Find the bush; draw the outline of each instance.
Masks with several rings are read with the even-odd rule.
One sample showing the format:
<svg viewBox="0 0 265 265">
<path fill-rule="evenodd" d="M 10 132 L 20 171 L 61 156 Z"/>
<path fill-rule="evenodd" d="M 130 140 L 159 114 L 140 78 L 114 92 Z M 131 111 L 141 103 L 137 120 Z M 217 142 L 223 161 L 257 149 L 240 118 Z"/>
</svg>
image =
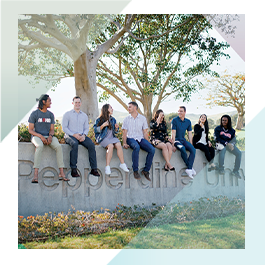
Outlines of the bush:
<svg viewBox="0 0 265 265">
<path fill-rule="evenodd" d="M 129 227 L 143 227 L 147 225 L 153 226 L 168 223 L 178 223 L 202 219 L 222 217 L 239 212 L 244 212 L 245 208 L 245 202 L 239 199 L 229 199 L 225 196 L 217 196 L 219 197 L 206 198 L 202 198 L 196 201 L 188 202 L 183 204 L 177 203 L 172 203 L 165 206 L 157 206 L 153 203 L 153 207 L 144 207 L 144 205 L 125 206 L 121 204 L 117 205 L 113 212 L 108 209 L 90 212 L 77 211 L 73 208 L 72 213 L 69 209 L 68 213 L 47 213 L 42 216 L 29 216 L 25 218 L 22 216 L 18 216 L 18 240 L 20 244 L 27 241 L 34 241 L 44 240 L 57 237 L 63 237 L 68 235 L 73 236 L 78 236 L 86 234 L 100 234 L 112 229 L 112 230 L 121 229 Z"/>
<path fill-rule="evenodd" d="M 21 124 L 19 125 L 18 126 L 18 141 L 21 142 L 30 142 L 31 140 L 31 135 L 28 130 L 28 126 L 24 125 L 26 124 Z"/>
</svg>

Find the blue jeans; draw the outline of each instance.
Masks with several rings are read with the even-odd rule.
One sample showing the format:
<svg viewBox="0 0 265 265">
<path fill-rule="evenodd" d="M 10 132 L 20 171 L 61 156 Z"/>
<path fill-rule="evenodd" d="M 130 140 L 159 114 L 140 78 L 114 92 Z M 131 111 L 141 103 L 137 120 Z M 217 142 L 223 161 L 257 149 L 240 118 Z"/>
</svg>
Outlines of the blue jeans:
<svg viewBox="0 0 265 265">
<path fill-rule="evenodd" d="M 146 159 L 145 168 L 144 166 L 144 171 L 149 172 L 149 171 L 151 167 L 153 158 L 155 153 L 155 149 L 150 142 L 145 139 L 141 139 L 141 141 L 140 142 L 132 138 L 127 138 L 127 144 L 133 149 L 132 156 L 132 160 L 133 164 L 132 165 L 134 173 L 136 171 L 138 171 L 139 163 L 139 154 L 140 148 L 145 151 L 148 152 Z"/>
<path fill-rule="evenodd" d="M 234 148 L 232 151 L 227 147 L 223 148 L 220 152 L 219 150 L 219 169 L 224 169 L 224 162 L 226 150 L 227 150 L 231 153 L 236 156 L 234 170 L 232 171 L 236 171 L 235 172 L 239 170 L 241 162 L 241 152 L 235 145 Z"/>
<path fill-rule="evenodd" d="M 83 142 L 79 142 L 75 137 L 71 136 L 66 136 L 65 138 L 65 142 L 71 146 L 70 157 L 70 167 L 73 168 L 77 168 L 78 149 L 78 145 L 80 144 L 84 146 L 84 147 L 88 149 L 88 153 L 90 165 L 92 169 L 97 169 L 97 164 L 96 155 L 95 146 L 91 139 L 86 136 L 84 141 Z"/>
<path fill-rule="evenodd" d="M 174 144 L 175 147 L 181 152 L 181 156 L 188 169 L 192 169 L 195 157 L 196 151 L 196 150 L 191 143 L 188 142 L 184 139 L 177 139 Z M 187 149 L 190 153 L 189 157 L 187 157 L 187 153 L 186 151 Z"/>
</svg>

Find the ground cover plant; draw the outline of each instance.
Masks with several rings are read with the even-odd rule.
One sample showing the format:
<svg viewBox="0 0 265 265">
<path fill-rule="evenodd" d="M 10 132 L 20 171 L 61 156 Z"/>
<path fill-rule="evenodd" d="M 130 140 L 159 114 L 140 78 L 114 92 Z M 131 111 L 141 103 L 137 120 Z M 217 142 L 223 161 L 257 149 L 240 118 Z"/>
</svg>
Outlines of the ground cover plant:
<svg viewBox="0 0 265 265">
<path fill-rule="evenodd" d="M 74 237 L 67 236 L 63 238 L 56 238 L 47 240 L 43 242 L 34 241 L 25 243 L 23 248 L 34 249 L 120 249 L 124 248 L 129 249 L 211 249 L 241 249 L 245 248 L 245 222 L 244 213 L 238 213 L 236 214 L 223 217 L 204 220 L 198 220 L 190 222 L 186 222 L 160 225 L 150 228 L 136 227 L 119 230 L 110 230 L 101 234 L 93 234 Z"/>
<path fill-rule="evenodd" d="M 245 207 L 244 201 L 238 198 L 229 199 L 225 196 L 220 196 L 209 198 L 200 198 L 199 200 L 182 203 L 173 203 L 163 206 L 144 207 L 144 205 L 135 205 L 130 207 L 120 204 L 112 211 L 108 209 L 102 209 L 97 211 L 87 212 L 73 209 L 65 213 L 46 213 L 45 215 L 29 216 L 28 217 L 18 216 L 18 243 L 22 244 L 33 241 L 43 241 L 57 238 L 63 238 L 69 236 L 73 237 L 85 235 L 97 235 L 112 231 L 123 230 L 129 228 L 139 228 L 144 227 L 153 228 L 167 224 L 185 223 L 194 221 L 211 219 L 216 218 L 222 218 L 237 213 L 244 213 Z"/>
</svg>

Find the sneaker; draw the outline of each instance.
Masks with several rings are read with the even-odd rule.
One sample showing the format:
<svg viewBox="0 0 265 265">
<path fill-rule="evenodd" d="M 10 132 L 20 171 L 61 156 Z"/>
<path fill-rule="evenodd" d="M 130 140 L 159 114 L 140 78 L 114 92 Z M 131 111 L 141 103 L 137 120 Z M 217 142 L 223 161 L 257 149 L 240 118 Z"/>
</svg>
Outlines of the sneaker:
<svg viewBox="0 0 265 265">
<path fill-rule="evenodd" d="M 194 178 L 192 175 L 192 169 L 186 169 L 185 171 L 189 178 L 190 177 L 191 179 L 195 179 Z"/>
<path fill-rule="evenodd" d="M 106 166 L 105 169 L 105 174 L 110 175 L 111 173 L 111 171 L 110 166 Z"/>
<path fill-rule="evenodd" d="M 140 175 L 138 171 L 134 171 L 134 178 L 137 179 L 141 179 Z"/>
<path fill-rule="evenodd" d="M 196 170 L 195 172 L 194 168 L 192 168 L 192 175 L 195 176 L 196 176 Z"/>
<path fill-rule="evenodd" d="M 100 177 L 100 175 L 97 170 L 98 169 L 92 169 L 90 173 L 92 175 L 98 177 Z"/>
<path fill-rule="evenodd" d="M 143 170 L 141 173 L 143 174 L 148 181 L 152 181 L 151 180 L 149 176 L 149 172 Z"/>
<path fill-rule="evenodd" d="M 233 171 L 232 174 L 233 175 L 240 179 L 241 179 L 241 177 L 238 171 Z"/>
<path fill-rule="evenodd" d="M 121 163 L 119 167 L 125 172 L 129 172 L 129 169 L 128 169 L 126 164 L 124 162 L 122 165 Z"/>
<path fill-rule="evenodd" d="M 224 169 L 219 169 L 219 175 L 225 175 L 225 173 Z"/>
</svg>

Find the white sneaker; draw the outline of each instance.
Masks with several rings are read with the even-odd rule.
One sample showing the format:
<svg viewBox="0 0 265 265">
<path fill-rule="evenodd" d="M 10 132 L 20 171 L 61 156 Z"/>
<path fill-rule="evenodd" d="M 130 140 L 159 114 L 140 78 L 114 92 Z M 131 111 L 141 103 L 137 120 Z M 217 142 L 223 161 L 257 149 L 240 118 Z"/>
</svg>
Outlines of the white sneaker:
<svg viewBox="0 0 265 265">
<path fill-rule="evenodd" d="M 191 177 L 189 178 L 193 179 L 192 173 L 192 169 L 186 169 L 185 172 L 187 173 L 188 177 Z"/>
<path fill-rule="evenodd" d="M 195 172 L 194 168 L 192 168 L 192 175 L 195 176 L 196 176 L 196 170 Z"/>
<path fill-rule="evenodd" d="M 111 171 L 110 166 L 106 166 L 105 169 L 105 174 L 110 175 L 111 173 Z"/>
<path fill-rule="evenodd" d="M 126 164 L 124 162 L 122 165 L 121 163 L 119 167 L 125 172 L 129 172 L 129 169 L 128 169 Z"/>
</svg>

